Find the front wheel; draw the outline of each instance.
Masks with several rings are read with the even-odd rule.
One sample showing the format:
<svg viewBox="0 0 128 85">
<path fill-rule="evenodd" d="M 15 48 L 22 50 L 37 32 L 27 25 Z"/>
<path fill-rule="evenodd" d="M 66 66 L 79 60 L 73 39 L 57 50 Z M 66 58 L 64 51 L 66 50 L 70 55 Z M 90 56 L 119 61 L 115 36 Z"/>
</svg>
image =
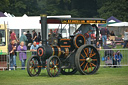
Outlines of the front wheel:
<svg viewBox="0 0 128 85">
<path fill-rule="evenodd" d="M 42 68 L 40 60 L 37 56 L 33 56 L 31 57 L 30 57 L 27 63 L 27 71 L 30 77 L 31 75 L 31 77 L 34 76 L 38 76 L 39 75 L 41 71 L 41 66 Z"/>
<path fill-rule="evenodd" d="M 60 60 L 57 56 L 52 56 L 48 59 L 47 64 L 47 71 L 49 76 L 51 77 L 55 77 L 59 75 L 61 67 L 61 63 Z"/>
<path fill-rule="evenodd" d="M 97 73 L 95 72 L 99 69 L 100 63 L 100 57 L 99 53 L 95 47 L 91 45 L 83 45 L 79 48 L 78 49 L 75 56 L 75 61 L 76 67 L 77 69 L 80 73 L 85 75 L 86 74 L 92 74 Z"/>
</svg>

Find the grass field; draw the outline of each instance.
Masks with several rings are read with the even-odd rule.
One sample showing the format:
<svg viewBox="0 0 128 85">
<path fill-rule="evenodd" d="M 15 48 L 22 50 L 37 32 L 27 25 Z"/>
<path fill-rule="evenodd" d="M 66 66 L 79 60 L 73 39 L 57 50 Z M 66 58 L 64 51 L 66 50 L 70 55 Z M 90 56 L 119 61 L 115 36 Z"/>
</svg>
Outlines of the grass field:
<svg viewBox="0 0 128 85">
<path fill-rule="evenodd" d="M 0 85 L 128 85 L 128 67 L 114 68 L 106 68 L 100 67 L 99 71 L 96 74 L 92 75 L 81 75 L 78 71 L 76 74 L 72 75 L 61 75 L 60 73 L 59 77 L 49 77 L 47 74 L 46 70 L 42 70 L 41 74 L 39 76 L 35 77 L 29 77 L 26 70 L 20 70 L 20 69 L 13 71 L 0 71 Z"/>
</svg>

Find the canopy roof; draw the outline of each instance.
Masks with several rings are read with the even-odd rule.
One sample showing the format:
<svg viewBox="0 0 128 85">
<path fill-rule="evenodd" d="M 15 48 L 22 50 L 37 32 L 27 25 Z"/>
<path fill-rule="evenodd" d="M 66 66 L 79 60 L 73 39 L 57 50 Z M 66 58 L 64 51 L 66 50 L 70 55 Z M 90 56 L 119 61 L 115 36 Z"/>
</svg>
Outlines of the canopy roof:
<svg viewBox="0 0 128 85">
<path fill-rule="evenodd" d="M 85 24 L 96 23 L 105 24 L 106 22 L 106 20 L 101 18 L 48 18 L 47 21 L 48 24 Z"/>
<path fill-rule="evenodd" d="M 117 23 L 110 24 L 107 26 L 113 26 L 117 27 L 128 26 L 128 22 L 121 22 Z"/>
<path fill-rule="evenodd" d="M 122 22 L 116 18 L 113 16 L 112 16 L 106 20 L 108 21 L 106 22 Z"/>
<path fill-rule="evenodd" d="M 99 26 L 98 28 L 103 28 L 115 23 L 117 22 L 109 22 L 105 24 Z"/>
<path fill-rule="evenodd" d="M 6 17 L 3 12 L 0 12 L 0 17 Z"/>
</svg>

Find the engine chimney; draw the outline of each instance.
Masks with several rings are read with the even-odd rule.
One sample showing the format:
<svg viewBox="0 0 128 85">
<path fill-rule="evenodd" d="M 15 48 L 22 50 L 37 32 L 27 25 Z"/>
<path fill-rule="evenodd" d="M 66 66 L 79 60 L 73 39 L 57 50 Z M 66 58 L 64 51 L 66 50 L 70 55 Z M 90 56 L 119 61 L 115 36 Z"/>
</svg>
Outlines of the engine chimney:
<svg viewBox="0 0 128 85">
<path fill-rule="evenodd" d="M 47 16 L 48 15 L 44 14 L 39 15 L 41 16 L 41 26 L 42 38 L 42 45 L 47 45 Z"/>
</svg>

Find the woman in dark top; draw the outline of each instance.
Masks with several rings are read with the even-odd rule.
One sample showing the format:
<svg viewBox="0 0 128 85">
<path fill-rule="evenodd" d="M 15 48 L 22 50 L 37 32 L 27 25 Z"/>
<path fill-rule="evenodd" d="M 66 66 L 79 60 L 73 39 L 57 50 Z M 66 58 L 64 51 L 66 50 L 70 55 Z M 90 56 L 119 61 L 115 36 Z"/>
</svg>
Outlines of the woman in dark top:
<svg viewBox="0 0 128 85">
<path fill-rule="evenodd" d="M 28 40 L 27 44 L 28 43 L 32 43 L 32 36 L 29 32 L 28 30 L 26 36 Z"/>
<path fill-rule="evenodd" d="M 39 43 L 41 40 L 41 36 L 39 31 L 38 34 L 38 38 L 37 36 Z"/>
<path fill-rule="evenodd" d="M 41 36 L 39 31 L 38 34 L 36 41 L 38 45 L 41 40 Z"/>
<path fill-rule="evenodd" d="M 111 36 L 115 36 L 114 32 L 112 30 L 110 34 Z"/>
</svg>

